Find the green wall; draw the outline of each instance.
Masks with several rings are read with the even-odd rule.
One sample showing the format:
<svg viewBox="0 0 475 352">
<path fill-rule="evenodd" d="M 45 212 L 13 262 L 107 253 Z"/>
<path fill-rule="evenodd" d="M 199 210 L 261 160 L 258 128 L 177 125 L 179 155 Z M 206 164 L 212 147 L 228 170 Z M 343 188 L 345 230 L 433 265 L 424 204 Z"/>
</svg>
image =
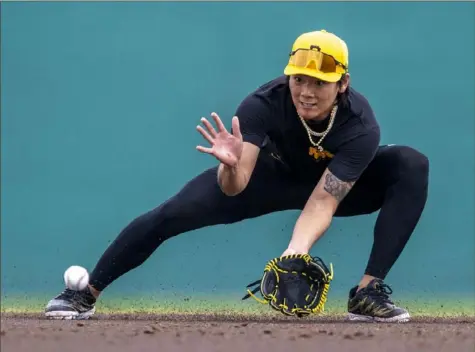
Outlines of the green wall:
<svg viewBox="0 0 475 352">
<path fill-rule="evenodd" d="M 194 147 L 203 140 L 195 128 L 201 118 L 216 110 L 228 123 L 241 99 L 259 85 L 282 73 L 292 42 L 301 32 L 324 28 L 340 35 L 349 44 L 352 84 L 370 99 L 382 127 L 382 143 L 410 144 L 425 153 L 431 160 L 430 193 L 425 213 L 408 246 L 388 278 L 399 299 L 407 295 L 422 300 L 441 296 L 472 297 L 475 292 L 474 251 L 474 31 L 475 5 L 471 3 L 352 3 L 240 3 L 234 2 L 178 3 L 151 2 L 53 3 L 1 3 L 1 118 L 1 236 L 2 295 L 30 297 L 55 294 L 62 289 L 62 271 L 74 263 L 91 269 L 105 248 L 131 219 L 173 195 L 193 176 L 215 163 L 215 159 L 199 154 Z M 187 233 L 165 243 L 143 266 L 116 281 L 107 291 L 111 296 L 183 292 L 208 295 L 229 292 L 239 297 L 247 283 L 259 277 L 266 260 L 281 253 L 288 241 L 297 213 L 288 211 L 228 226 L 220 226 Z M 312 253 L 332 262 L 337 273 L 331 293 L 344 295 L 361 278 L 372 243 L 374 215 L 351 219 L 338 219 Z"/>
</svg>

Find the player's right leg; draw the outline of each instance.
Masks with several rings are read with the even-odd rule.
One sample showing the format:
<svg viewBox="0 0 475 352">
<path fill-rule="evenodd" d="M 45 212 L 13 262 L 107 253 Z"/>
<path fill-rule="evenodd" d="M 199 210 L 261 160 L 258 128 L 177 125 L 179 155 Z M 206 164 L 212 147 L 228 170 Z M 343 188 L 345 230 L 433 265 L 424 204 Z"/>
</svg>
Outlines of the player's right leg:
<svg viewBox="0 0 475 352">
<path fill-rule="evenodd" d="M 225 195 L 220 189 L 217 183 L 217 167 L 208 169 L 190 181 L 175 195 L 154 209 L 136 218 L 125 227 L 100 258 L 90 276 L 90 287 L 78 292 L 67 289 L 50 301 L 45 310 L 46 317 L 61 319 L 88 319 L 95 311 L 96 296 L 119 277 L 142 264 L 164 241 L 179 234 L 217 224 L 229 224 L 277 211 L 302 208 L 308 196 L 307 191 L 289 181 L 285 170 L 279 162 L 265 154 L 261 153 L 252 177 L 247 187 L 241 194 L 231 197 Z"/>
</svg>

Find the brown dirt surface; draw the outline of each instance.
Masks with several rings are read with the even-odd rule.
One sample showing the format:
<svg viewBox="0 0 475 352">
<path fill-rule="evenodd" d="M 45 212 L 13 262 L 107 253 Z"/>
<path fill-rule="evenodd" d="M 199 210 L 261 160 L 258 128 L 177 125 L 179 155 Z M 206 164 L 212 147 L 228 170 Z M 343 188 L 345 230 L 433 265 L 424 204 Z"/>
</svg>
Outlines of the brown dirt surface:
<svg viewBox="0 0 475 352">
<path fill-rule="evenodd" d="M 445 351 L 454 352 L 475 351 L 475 318 L 445 318 L 441 319 L 419 318 L 413 319 L 410 323 L 398 324 L 351 323 L 339 318 L 321 318 L 304 319 L 281 317 L 260 319 L 243 317 L 199 315 L 97 315 L 86 321 L 70 321 L 48 320 L 40 315 L 3 314 L 1 320 L 1 352 L 56 352 L 90 352 L 94 351 L 113 352 L 132 351 L 136 352 L 147 351 L 213 352 L 218 351 L 258 351 L 287 352 L 298 349 L 306 351 L 412 351 Z"/>
</svg>

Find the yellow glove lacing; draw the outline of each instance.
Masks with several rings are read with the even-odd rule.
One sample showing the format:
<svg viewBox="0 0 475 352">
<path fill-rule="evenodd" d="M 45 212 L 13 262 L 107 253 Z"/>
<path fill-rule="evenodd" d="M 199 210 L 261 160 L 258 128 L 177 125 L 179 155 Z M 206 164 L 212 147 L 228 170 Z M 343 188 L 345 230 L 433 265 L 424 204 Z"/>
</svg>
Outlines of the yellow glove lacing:
<svg viewBox="0 0 475 352">
<path fill-rule="evenodd" d="M 247 289 L 248 294 L 258 302 L 262 304 L 267 304 L 269 303 L 276 308 L 281 309 L 284 314 L 292 315 L 300 313 L 302 314 L 317 313 L 324 312 L 325 303 L 326 303 L 331 281 L 334 276 L 332 263 L 330 263 L 330 273 L 324 273 L 325 280 L 319 304 L 314 309 L 309 309 L 304 305 L 304 309 L 300 308 L 292 308 L 289 314 L 289 308 L 286 303 L 284 297 L 284 302 L 278 305 L 277 304 L 277 299 L 275 295 L 271 293 L 267 295 L 264 295 L 264 299 L 260 299 L 253 294 L 251 290 Z M 314 259 L 308 254 L 293 254 L 290 255 L 273 259 L 267 263 L 264 269 L 264 273 L 272 270 L 276 275 L 277 285 L 276 289 L 277 291 L 279 280 L 279 273 L 288 273 L 288 271 L 282 269 L 277 266 L 277 263 L 283 259 L 294 259 L 301 258 L 305 260 L 307 264 Z M 263 292 L 262 286 L 263 284 L 263 279 L 261 282 L 261 292 Z M 308 294 L 305 299 L 308 300 L 309 296 Z M 301 275 L 307 276 L 306 272 Z M 310 289 L 314 288 L 312 284 Z M 297 274 L 294 270 L 292 273 Z M 316 295 L 313 300 L 317 299 Z M 308 277 L 312 280 L 314 278 Z M 315 302 L 313 301 L 309 303 Z"/>
</svg>

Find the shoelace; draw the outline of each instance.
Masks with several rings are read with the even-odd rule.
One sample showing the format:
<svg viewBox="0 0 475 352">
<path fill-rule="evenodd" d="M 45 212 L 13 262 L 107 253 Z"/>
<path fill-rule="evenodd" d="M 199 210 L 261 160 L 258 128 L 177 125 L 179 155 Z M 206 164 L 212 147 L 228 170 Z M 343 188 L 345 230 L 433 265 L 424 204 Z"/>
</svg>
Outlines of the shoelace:
<svg viewBox="0 0 475 352">
<path fill-rule="evenodd" d="M 58 298 L 74 298 L 77 292 L 67 288 L 56 297 Z"/>
<path fill-rule="evenodd" d="M 394 303 L 390 300 L 389 295 L 393 293 L 393 292 L 390 286 L 384 283 L 378 283 L 370 290 L 370 294 L 377 297 L 382 301 L 386 303 L 392 304 Z"/>
<path fill-rule="evenodd" d="M 91 303 L 89 299 L 88 298 L 88 294 L 84 291 L 75 291 L 67 288 L 56 298 L 60 298 L 73 300 L 84 305 L 90 305 Z"/>
</svg>

